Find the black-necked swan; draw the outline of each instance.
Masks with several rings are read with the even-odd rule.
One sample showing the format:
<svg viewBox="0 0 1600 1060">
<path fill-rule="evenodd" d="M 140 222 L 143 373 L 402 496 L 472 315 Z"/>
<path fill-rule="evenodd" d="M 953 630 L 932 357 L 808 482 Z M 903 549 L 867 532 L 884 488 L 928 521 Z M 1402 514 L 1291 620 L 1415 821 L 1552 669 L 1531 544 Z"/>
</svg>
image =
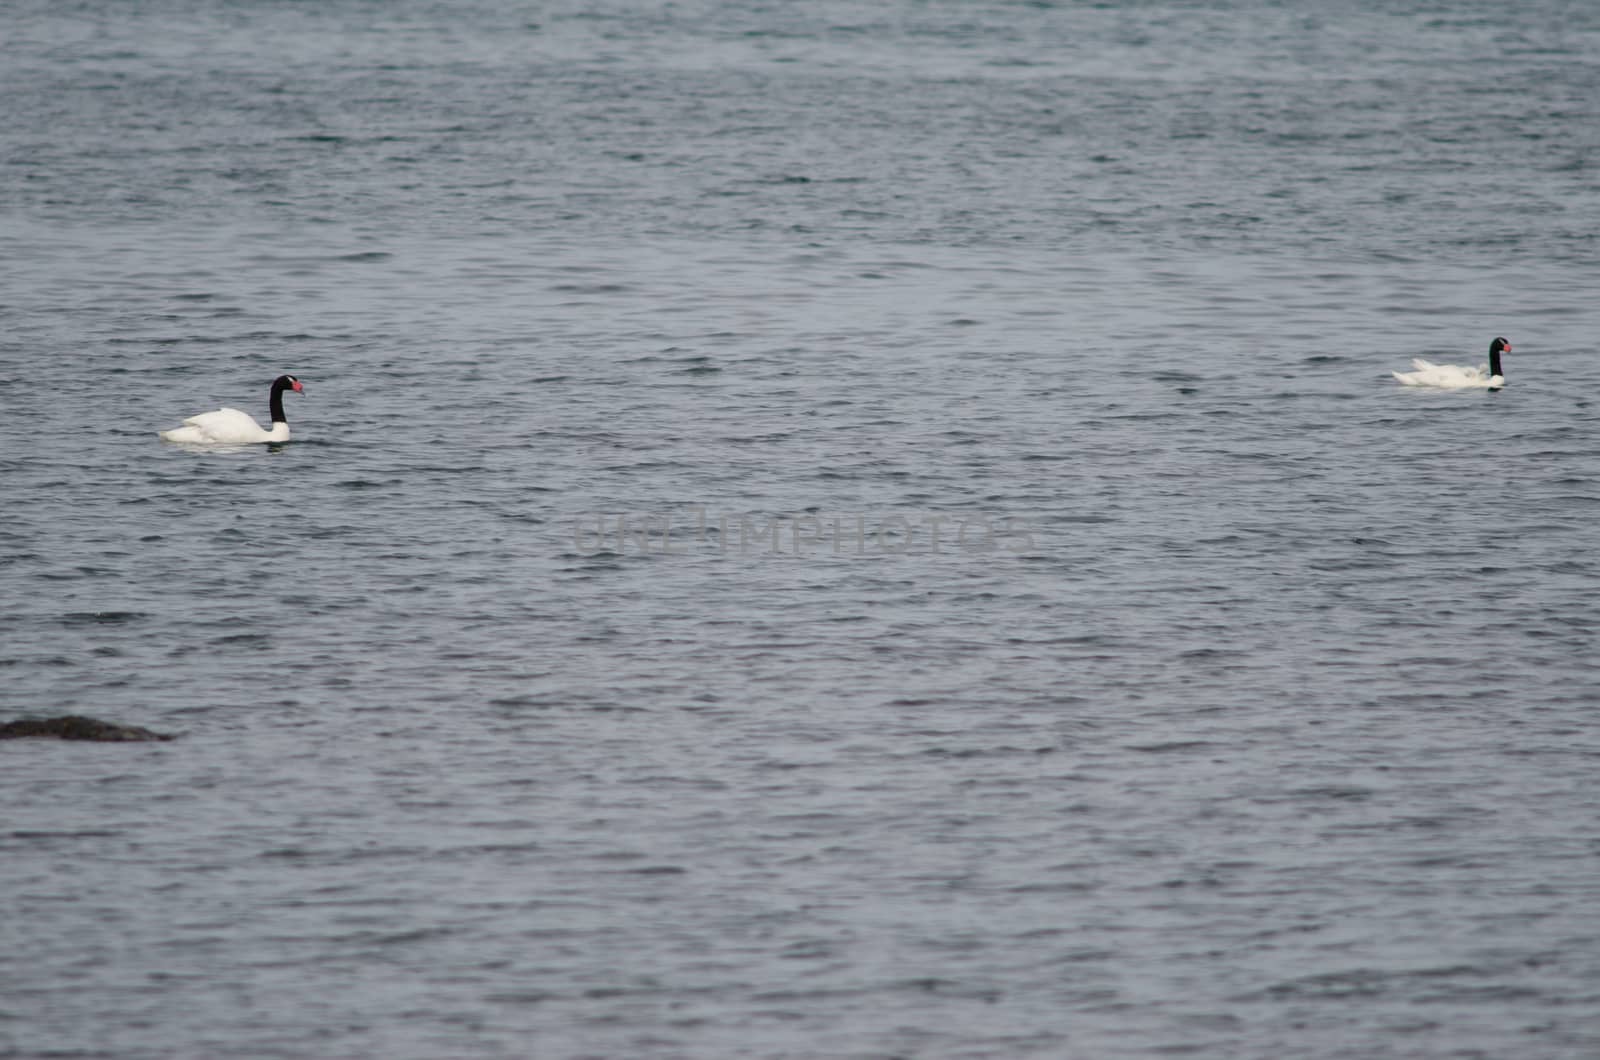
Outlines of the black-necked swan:
<svg viewBox="0 0 1600 1060">
<path fill-rule="evenodd" d="M 180 443 L 230 445 L 289 441 L 290 433 L 283 407 L 282 396 L 285 390 L 304 393 L 303 384 L 294 375 L 282 375 L 273 381 L 270 394 L 271 430 L 263 429 L 251 416 L 240 410 L 228 407 L 187 418 L 180 427 L 158 433 L 163 440 Z"/>
<path fill-rule="evenodd" d="M 1470 388 L 1485 388 L 1496 389 L 1504 385 L 1500 354 L 1513 348 L 1504 337 L 1496 337 L 1491 344 L 1489 352 L 1490 360 L 1488 366 L 1470 367 L 1434 364 L 1421 358 L 1412 360 L 1413 371 L 1408 373 L 1393 372 L 1394 377 L 1404 385 L 1455 389 Z"/>
</svg>

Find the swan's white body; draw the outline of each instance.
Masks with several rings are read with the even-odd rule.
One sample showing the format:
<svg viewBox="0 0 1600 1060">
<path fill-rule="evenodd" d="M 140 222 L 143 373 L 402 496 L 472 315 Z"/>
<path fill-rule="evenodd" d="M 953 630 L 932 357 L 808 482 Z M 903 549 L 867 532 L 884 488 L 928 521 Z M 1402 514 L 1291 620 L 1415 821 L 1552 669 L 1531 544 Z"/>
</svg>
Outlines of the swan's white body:
<svg viewBox="0 0 1600 1060">
<path fill-rule="evenodd" d="M 195 444 L 231 445 L 290 441 L 290 431 L 287 422 L 275 422 L 270 430 L 264 429 L 249 415 L 241 410 L 226 407 L 185 419 L 182 426 L 171 430 L 159 432 L 162 439 L 171 442 Z"/>
<path fill-rule="evenodd" d="M 1474 367 L 1435 364 L 1424 359 L 1418 358 L 1411 361 L 1412 373 L 1392 372 L 1393 376 L 1402 384 L 1410 386 L 1431 387 L 1451 389 L 1494 388 L 1504 386 L 1504 376 L 1489 374 L 1489 365 Z"/>
</svg>

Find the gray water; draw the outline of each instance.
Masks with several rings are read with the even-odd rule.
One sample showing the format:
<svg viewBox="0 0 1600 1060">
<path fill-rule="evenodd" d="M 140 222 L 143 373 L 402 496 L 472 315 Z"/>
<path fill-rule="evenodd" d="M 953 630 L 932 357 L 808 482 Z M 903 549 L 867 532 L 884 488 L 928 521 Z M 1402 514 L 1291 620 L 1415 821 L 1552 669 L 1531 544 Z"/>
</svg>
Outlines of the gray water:
<svg viewBox="0 0 1600 1060">
<path fill-rule="evenodd" d="M 77 713 L 181 734 L 166 744 L 0 743 L 0 1055 L 20 1057 L 1592 1057 L 1600 1054 L 1597 531 L 1600 453 L 1592 423 L 1600 172 L 1600 10 L 1579 2 L 883 3 L 152 3 L 8 4 L 0 24 L 0 718 Z M 268 381 L 296 373 L 289 444 L 206 452 L 161 443 L 154 432 L 224 404 L 265 419 Z M 1512 339 L 1502 392 L 1416 392 L 1389 377 L 1415 357 L 1477 365 L 1495 334 Z"/>
</svg>

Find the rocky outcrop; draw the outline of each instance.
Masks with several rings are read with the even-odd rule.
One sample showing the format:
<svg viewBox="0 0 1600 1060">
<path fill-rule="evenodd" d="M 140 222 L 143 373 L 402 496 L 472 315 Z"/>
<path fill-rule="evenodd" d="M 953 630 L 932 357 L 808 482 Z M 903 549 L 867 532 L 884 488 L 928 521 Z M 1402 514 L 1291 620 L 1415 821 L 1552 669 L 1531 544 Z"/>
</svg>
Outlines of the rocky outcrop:
<svg viewBox="0 0 1600 1060">
<path fill-rule="evenodd" d="M 49 718 L 25 718 L 0 725 L 0 739 L 14 739 L 34 737 L 110 742 L 149 741 L 173 740 L 173 735 L 159 733 L 140 727 L 115 724 L 84 716 L 69 715 Z"/>
</svg>

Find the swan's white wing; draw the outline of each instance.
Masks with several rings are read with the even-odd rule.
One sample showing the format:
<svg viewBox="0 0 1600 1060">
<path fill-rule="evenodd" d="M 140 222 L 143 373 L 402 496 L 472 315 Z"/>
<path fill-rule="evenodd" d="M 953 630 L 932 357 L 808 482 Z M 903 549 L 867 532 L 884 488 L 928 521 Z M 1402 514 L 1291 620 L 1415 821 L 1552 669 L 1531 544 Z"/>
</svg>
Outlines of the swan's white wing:
<svg viewBox="0 0 1600 1060">
<path fill-rule="evenodd" d="M 1412 371 L 1408 373 L 1396 372 L 1391 373 L 1397 381 L 1404 385 L 1415 386 L 1424 386 L 1429 385 L 1427 380 L 1436 366 L 1423 358 L 1414 358 L 1411 362 Z"/>
<path fill-rule="evenodd" d="M 236 430 L 246 426 L 259 428 L 253 418 L 243 411 L 228 406 L 220 409 L 190 417 L 183 421 L 185 425 L 197 426 L 203 429 L 224 431 L 232 429 Z"/>
<path fill-rule="evenodd" d="M 1412 361 L 1413 371 L 1409 373 L 1393 372 L 1394 377 L 1403 385 L 1432 387 L 1449 389 L 1480 388 L 1498 384 L 1499 377 L 1487 376 L 1487 366 L 1480 368 L 1435 364 L 1424 359 L 1418 358 Z"/>
<path fill-rule="evenodd" d="M 182 427 L 161 433 L 161 437 L 169 441 L 208 444 L 246 444 L 261 441 L 268 435 L 246 412 L 231 408 L 223 408 L 184 419 Z"/>
</svg>

